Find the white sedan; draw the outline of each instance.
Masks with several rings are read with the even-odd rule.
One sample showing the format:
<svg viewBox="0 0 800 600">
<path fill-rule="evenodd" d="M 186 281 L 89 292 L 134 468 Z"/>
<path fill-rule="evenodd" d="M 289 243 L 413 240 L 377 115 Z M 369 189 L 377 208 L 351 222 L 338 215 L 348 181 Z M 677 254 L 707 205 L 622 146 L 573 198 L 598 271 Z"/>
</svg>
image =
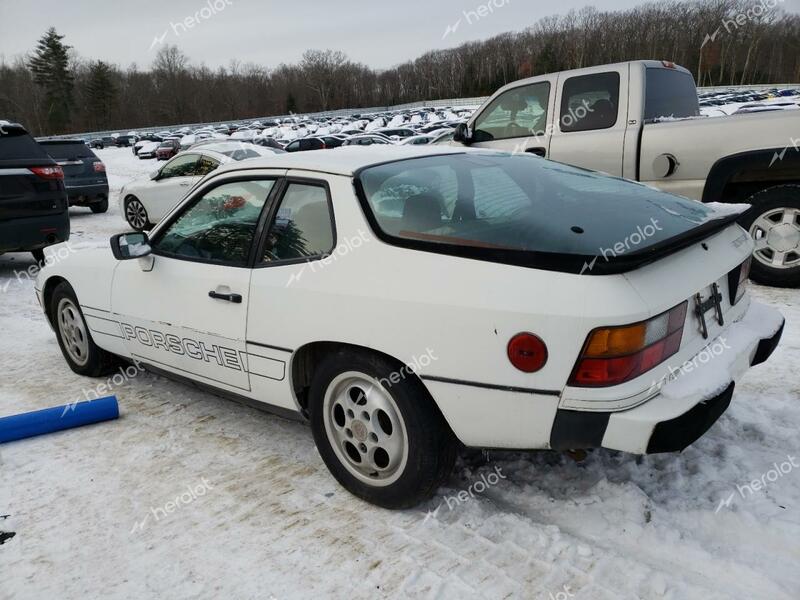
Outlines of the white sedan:
<svg viewBox="0 0 800 600">
<path fill-rule="evenodd" d="M 429 496 L 449 476 L 458 447 L 558 450 L 601 447 L 638 454 L 679 451 L 700 437 L 729 406 L 735 385 L 750 367 L 766 360 L 779 342 L 784 321 L 779 311 L 751 300 L 746 285 L 753 240 L 735 222 L 737 215 L 636 184 L 529 156 L 488 151 L 388 146 L 286 154 L 222 166 L 205 178 L 148 234 L 136 232 L 113 236 L 110 249 L 88 249 L 43 269 L 36 282 L 36 292 L 71 370 L 94 378 L 109 373 L 120 356 L 166 376 L 198 383 L 218 393 L 310 422 L 320 455 L 336 479 L 356 496 L 388 508 L 410 507 Z"/>
<path fill-rule="evenodd" d="M 122 187 L 119 194 L 120 211 L 133 229 L 141 231 L 150 229 L 164 217 L 186 194 L 197 182 L 223 164 L 230 162 L 272 155 L 274 150 L 247 143 L 222 141 L 220 142 L 204 142 L 176 155 L 160 168 L 153 171 L 147 179 L 137 180 Z"/>
</svg>

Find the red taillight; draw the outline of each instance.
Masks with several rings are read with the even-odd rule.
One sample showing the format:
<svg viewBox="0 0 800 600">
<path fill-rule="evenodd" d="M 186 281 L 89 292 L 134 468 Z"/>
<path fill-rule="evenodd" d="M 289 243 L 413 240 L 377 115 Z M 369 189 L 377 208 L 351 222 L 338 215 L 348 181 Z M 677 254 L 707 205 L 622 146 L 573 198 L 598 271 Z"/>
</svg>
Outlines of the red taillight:
<svg viewBox="0 0 800 600">
<path fill-rule="evenodd" d="M 670 61 L 662 60 L 662 65 L 667 68 L 673 69 L 677 67 L 676 66 L 674 62 Z"/>
<path fill-rule="evenodd" d="M 547 348 L 544 342 L 536 335 L 529 333 L 519 333 L 512 338 L 507 347 L 507 352 L 510 362 L 518 369 L 527 373 L 532 373 L 540 370 L 546 364 L 548 356 Z"/>
<path fill-rule="evenodd" d="M 64 179 L 64 174 L 62 168 L 59 166 L 48 166 L 46 167 L 30 167 L 29 170 L 42 179 L 53 180 Z"/>
<path fill-rule="evenodd" d="M 106 172 L 106 168 L 103 162 L 94 162 L 93 167 L 95 172 L 102 173 Z"/>
<path fill-rule="evenodd" d="M 677 353 L 680 348 L 688 303 L 684 303 L 647 321 L 627 326 L 600 328 L 590 333 L 570 378 L 569 385 L 581 387 L 606 387 L 620 384 L 633 379 L 652 369 Z"/>
</svg>

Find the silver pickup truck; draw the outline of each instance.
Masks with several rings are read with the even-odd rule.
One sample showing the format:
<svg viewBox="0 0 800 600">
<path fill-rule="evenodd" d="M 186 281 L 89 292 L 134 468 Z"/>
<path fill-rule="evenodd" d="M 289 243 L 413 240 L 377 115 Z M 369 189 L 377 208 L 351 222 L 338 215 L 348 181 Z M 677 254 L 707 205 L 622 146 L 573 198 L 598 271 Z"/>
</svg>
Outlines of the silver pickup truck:
<svg viewBox="0 0 800 600">
<path fill-rule="evenodd" d="M 690 71 L 666 61 L 635 61 L 549 74 L 515 82 L 498 90 L 456 133 L 453 141 L 472 146 L 533 153 L 550 159 L 634 180 L 703 202 L 751 203 L 754 207 L 742 216 L 740 224 L 751 232 L 756 242 L 751 278 L 761 283 L 785 287 L 800 287 L 800 110 L 787 110 L 720 117 L 700 117 L 696 85 Z"/>
</svg>

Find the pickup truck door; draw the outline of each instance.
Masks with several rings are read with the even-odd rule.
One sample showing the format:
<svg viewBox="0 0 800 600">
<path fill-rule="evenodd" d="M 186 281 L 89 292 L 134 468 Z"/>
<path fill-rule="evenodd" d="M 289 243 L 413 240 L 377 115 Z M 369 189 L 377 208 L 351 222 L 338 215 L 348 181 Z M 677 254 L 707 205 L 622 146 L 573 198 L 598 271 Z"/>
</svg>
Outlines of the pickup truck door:
<svg viewBox="0 0 800 600">
<path fill-rule="evenodd" d="M 543 157 L 548 155 L 552 130 L 551 126 L 554 110 L 557 76 L 553 75 L 539 78 L 535 81 L 509 87 L 499 91 L 471 121 L 470 126 L 473 132 L 471 146 L 479 148 L 488 148 L 513 152 L 529 152 Z"/>
<path fill-rule="evenodd" d="M 623 161 L 626 131 L 628 125 L 629 65 L 622 65 L 618 67 L 601 67 L 595 72 L 572 76 L 560 75 L 555 105 L 557 116 L 552 131 L 549 158 L 561 162 L 618 176 L 623 176 Z"/>
<path fill-rule="evenodd" d="M 165 225 L 156 231 L 151 242 L 153 254 L 140 259 L 121 262 L 116 269 L 112 286 L 112 312 L 118 317 L 125 343 L 134 358 L 158 368 L 210 385 L 241 394 L 250 390 L 246 344 L 247 314 L 251 273 L 251 255 L 262 213 L 275 183 L 275 178 L 254 178 L 214 181 L 196 191 Z"/>
</svg>

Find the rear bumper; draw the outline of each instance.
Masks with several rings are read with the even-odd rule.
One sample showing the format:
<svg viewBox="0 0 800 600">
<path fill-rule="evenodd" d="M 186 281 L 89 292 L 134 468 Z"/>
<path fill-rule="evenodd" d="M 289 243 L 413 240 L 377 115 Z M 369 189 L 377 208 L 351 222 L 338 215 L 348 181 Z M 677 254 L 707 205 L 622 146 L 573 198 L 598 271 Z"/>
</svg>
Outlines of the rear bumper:
<svg viewBox="0 0 800 600">
<path fill-rule="evenodd" d="M 785 321 L 775 321 L 775 311 L 757 304 L 741 322 L 733 324 L 721 337 L 711 342 L 707 348 L 722 343 L 728 348 L 725 353 L 708 361 L 664 385 L 657 396 L 632 409 L 616 412 L 589 412 L 560 409 L 556 415 L 551 436 L 551 447 L 555 449 L 568 449 L 600 447 L 640 454 L 682 451 L 706 433 L 731 404 L 736 380 L 750 368 L 767 360 L 776 348 L 781 338 Z M 751 326 L 759 321 L 778 322 L 777 330 L 764 337 L 758 337 Z"/>
<path fill-rule="evenodd" d="M 69 214 L 65 211 L 61 213 L 43 216 L 20 218 L 0 221 L 0 252 L 31 251 L 67 241 L 70 234 Z"/>
<path fill-rule="evenodd" d="M 102 184 L 97 184 L 66 186 L 66 192 L 68 196 L 70 206 L 79 205 L 84 205 L 102 201 L 108 197 L 109 187 L 107 182 Z"/>
</svg>

